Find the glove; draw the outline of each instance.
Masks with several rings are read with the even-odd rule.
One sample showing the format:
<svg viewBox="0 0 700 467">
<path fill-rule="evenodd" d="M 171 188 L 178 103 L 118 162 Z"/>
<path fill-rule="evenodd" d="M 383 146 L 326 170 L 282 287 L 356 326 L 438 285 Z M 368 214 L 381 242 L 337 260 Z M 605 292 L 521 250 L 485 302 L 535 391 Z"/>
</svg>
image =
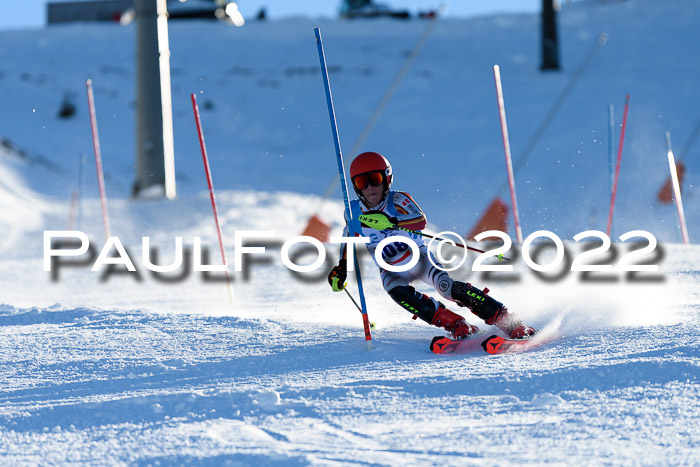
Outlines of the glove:
<svg viewBox="0 0 700 467">
<path fill-rule="evenodd" d="M 397 228 L 398 221 L 395 217 L 391 217 L 380 211 L 370 211 L 366 213 L 358 216 L 358 219 L 364 227 L 366 227 L 381 231 L 389 229 L 393 229 Z"/>
<path fill-rule="evenodd" d="M 328 280 L 334 292 L 342 291 L 347 285 L 346 281 L 347 275 L 347 263 L 346 259 L 340 259 L 338 265 L 334 267 L 330 272 L 328 276 Z"/>
</svg>

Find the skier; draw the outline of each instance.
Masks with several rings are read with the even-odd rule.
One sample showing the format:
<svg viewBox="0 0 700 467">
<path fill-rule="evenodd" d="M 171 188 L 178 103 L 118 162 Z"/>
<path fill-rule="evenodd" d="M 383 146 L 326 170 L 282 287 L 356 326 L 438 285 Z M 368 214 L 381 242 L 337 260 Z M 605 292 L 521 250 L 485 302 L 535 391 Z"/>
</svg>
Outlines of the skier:
<svg viewBox="0 0 700 467">
<path fill-rule="evenodd" d="M 394 236 L 408 237 L 419 247 L 420 257 L 418 263 L 406 272 L 391 272 L 378 265 L 384 288 L 394 301 L 414 314 L 413 319 L 420 318 L 430 324 L 448 330 L 456 340 L 467 337 L 478 331 L 477 327 L 466 322 L 463 317 L 446 308 L 443 303 L 427 295 L 419 293 L 409 284 L 417 279 L 433 286 L 443 298 L 465 307 L 488 324 L 497 326 L 510 337 L 516 339 L 530 337 L 536 330 L 524 324 L 501 303 L 488 295 L 488 289 L 481 290 L 468 283 L 453 280 L 447 272 L 434 266 L 439 265 L 419 235 L 396 228 L 400 227 L 416 231 L 424 229 L 427 223 L 427 218 L 409 193 L 390 190 L 393 178 L 391 165 L 383 155 L 375 152 L 365 152 L 358 155 L 350 165 L 350 175 L 353 187 L 359 199 L 351 201 L 350 205 L 356 232 L 370 238 L 367 247 L 373 258 L 377 246 L 384 238 Z M 382 257 L 387 264 L 398 266 L 404 265 L 411 261 L 413 253 L 407 244 L 398 241 L 383 247 Z M 347 267 L 347 245 L 342 245 L 339 263 L 329 272 L 328 279 L 333 291 L 341 291 L 346 287 Z M 359 215 L 368 215 L 380 225 L 389 225 L 383 230 L 376 230 L 357 220 Z M 348 236 L 349 229 L 345 226 L 344 236 Z"/>
</svg>

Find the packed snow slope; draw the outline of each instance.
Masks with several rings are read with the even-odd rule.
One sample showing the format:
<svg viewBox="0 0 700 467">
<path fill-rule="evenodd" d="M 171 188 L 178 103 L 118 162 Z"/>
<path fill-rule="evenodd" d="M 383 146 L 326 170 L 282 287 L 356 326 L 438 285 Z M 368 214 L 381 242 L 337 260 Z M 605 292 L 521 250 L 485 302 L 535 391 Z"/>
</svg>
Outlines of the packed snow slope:
<svg viewBox="0 0 700 467">
<path fill-rule="evenodd" d="M 563 71 L 538 73 L 538 19 L 533 16 L 499 16 L 440 22 L 364 147 L 386 153 L 395 165 L 396 187 L 410 191 L 429 215 L 432 230 L 468 231 L 492 196 L 501 195 L 504 169 L 492 76 L 493 63 L 501 65 L 514 156 L 518 155 L 602 33 L 609 34 L 516 178 L 524 233 L 547 229 L 563 237 L 567 255 L 556 270 L 538 273 L 525 264 L 519 245 L 508 252 L 514 272 L 472 272 L 473 254 L 452 276 L 484 288 L 553 340 L 530 352 L 493 357 L 479 351 L 458 355 L 433 355 L 427 345 L 443 331 L 412 319 L 383 292 L 376 267 L 363 256 L 362 269 L 369 317 L 375 324 L 372 350 L 367 352 L 359 313 L 345 294 L 331 292 L 325 278 L 338 250 L 329 244 L 326 265 L 303 275 L 292 274 L 281 262 L 281 243 L 304 230 L 308 216 L 317 211 L 340 234 L 343 205 L 338 199 L 321 203 L 319 198 L 336 170 L 312 27 L 322 27 L 343 146 L 349 147 L 427 23 L 422 21 L 353 22 L 293 20 L 248 24 L 239 30 L 204 21 L 170 24 L 179 195 L 176 201 L 135 201 L 128 198 L 133 177 L 133 28 L 83 25 L 0 33 L 0 137 L 0 452 L 1 465 L 227 465 L 437 465 L 596 464 L 693 465 L 700 456 L 700 247 L 680 245 L 674 207 L 655 203 L 655 194 L 667 175 L 663 134 L 668 129 L 686 162 L 685 197 L 691 240 L 698 228 L 696 146 L 689 144 L 698 116 L 698 1 L 578 2 L 564 7 L 560 15 Z M 658 237 L 659 245 L 635 263 L 659 265 L 657 272 L 627 273 L 618 268 L 634 247 L 622 242 L 594 260 L 617 267 L 607 272 L 571 272 L 572 260 L 589 248 L 571 240 L 580 231 L 605 228 L 608 194 L 607 105 L 614 103 L 618 125 L 626 92 L 631 100 L 615 223 L 616 234 L 643 228 Z M 249 269 L 231 272 L 233 305 L 221 274 L 192 271 L 194 237 L 201 237 L 207 264 L 220 264 L 218 245 L 188 95 L 199 94 L 227 254 L 233 262 L 235 234 L 242 231 L 274 231 L 274 236 L 253 241 L 267 250 L 250 256 Z M 94 80 L 113 235 L 124 244 L 137 272 L 119 266 L 90 271 L 105 242 L 84 95 L 84 79 Z M 76 228 L 88 234 L 93 255 L 64 259 L 44 272 L 44 231 Z M 144 266 L 142 237 L 150 237 L 152 262 L 166 266 L 176 258 L 176 236 L 184 239 L 184 264 L 171 273 L 154 274 Z M 552 260 L 553 249 L 537 245 L 531 250 L 540 265 Z M 77 108 L 73 118 L 56 118 L 64 99 Z M 488 336 L 499 331 L 465 313 Z M 349 290 L 358 299 L 357 285 L 351 278 Z M 74 191 L 81 202 L 69 203 Z"/>
</svg>

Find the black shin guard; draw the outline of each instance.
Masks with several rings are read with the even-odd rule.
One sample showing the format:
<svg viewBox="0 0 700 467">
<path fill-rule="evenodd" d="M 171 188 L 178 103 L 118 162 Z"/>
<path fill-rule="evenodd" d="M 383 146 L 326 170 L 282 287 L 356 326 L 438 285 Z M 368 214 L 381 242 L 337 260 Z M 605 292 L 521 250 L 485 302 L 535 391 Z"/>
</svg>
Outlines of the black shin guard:
<svg viewBox="0 0 700 467">
<path fill-rule="evenodd" d="M 430 324 L 432 323 L 434 315 L 436 311 L 435 303 L 424 295 L 418 292 L 411 286 L 397 286 L 387 292 L 394 301 L 418 317 Z"/>
<path fill-rule="evenodd" d="M 451 290 L 452 298 L 460 304 L 469 308 L 471 312 L 489 324 L 494 319 L 503 308 L 503 304 L 492 298 L 483 291 L 475 287 L 468 283 L 454 281 Z"/>
</svg>

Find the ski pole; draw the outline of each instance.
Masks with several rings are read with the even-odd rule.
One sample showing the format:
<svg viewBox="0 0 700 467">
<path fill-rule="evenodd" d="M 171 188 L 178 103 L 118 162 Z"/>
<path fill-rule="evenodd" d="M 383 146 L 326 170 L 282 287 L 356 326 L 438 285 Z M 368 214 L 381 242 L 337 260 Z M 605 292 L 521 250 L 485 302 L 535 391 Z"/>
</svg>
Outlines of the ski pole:
<svg viewBox="0 0 700 467">
<path fill-rule="evenodd" d="M 346 286 L 343 290 L 345 291 L 347 295 L 351 300 L 360 312 L 362 312 L 362 308 L 360 306 L 356 301 L 354 298 L 347 289 L 347 287 Z"/>
<path fill-rule="evenodd" d="M 347 289 L 347 287 L 346 286 L 343 290 L 345 291 L 347 295 L 357 308 L 360 312 L 362 312 L 362 308 L 360 306 L 354 298 Z M 370 328 L 373 330 L 376 326 L 374 322 L 370 322 Z"/>
<path fill-rule="evenodd" d="M 372 213 L 358 216 L 358 220 L 366 226 L 375 230 L 396 229 L 424 237 L 442 241 L 452 242 L 451 240 L 438 237 L 418 231 L 405 228 L 392 223 L 382 214 L 375 217 Z M 465 249 L 481 253 L 486 253 L 485 251 L 455 242 L 453 242 L 454 245 Z M 509 260 L 509 259 L 500 254 L 497 256 L 499 260 Z"/>
<path fill-rule="evenodd" d="M 441 241 L 450 241 L 450 240 L 424 233 L 397 226 L 397 229 L 422 236 L 424 237 L 433 239 Z M 481 253 L 486 253 L 485 251 L 455 242 L 453 242 L 455 246 L 463 248 L 469 250 Z M 505 257 L 501 254 L 496 257 L 498 257 L 499 261 L 505 260 L 509 260 L 509 258 Z"/>
</svg>

